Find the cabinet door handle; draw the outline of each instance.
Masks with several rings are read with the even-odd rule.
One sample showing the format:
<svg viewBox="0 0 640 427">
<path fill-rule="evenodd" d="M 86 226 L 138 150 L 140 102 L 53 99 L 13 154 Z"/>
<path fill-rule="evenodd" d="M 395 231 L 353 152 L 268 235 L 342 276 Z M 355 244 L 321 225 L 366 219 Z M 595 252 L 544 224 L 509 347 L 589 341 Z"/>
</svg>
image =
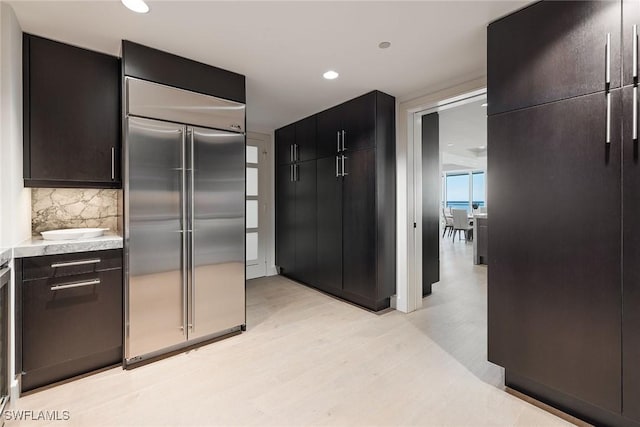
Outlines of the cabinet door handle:
<svg viewBox="0 0 640 427">
<path fill-rule="evenodd" d="M 340 144 L 340 131 L 337 131 L 337 152 L 339 153 L 341 151 Z"/>
<path fill-rule="evenodd" d="M 296 181 L 300 180 L 298 178 L 298 166 L 296 163 L 294 166 L 294 181 L 298 182 Z"/>
<path fill-rule="evenodd" d="M 92 280 L 66 283 L 58 285 L 53 286 L 49 289 L 52 291 L 55 291 L 73 288 L 74 288 L 97 285 L 101 283 L 101 279 L 94 279 Z"/>
<path fill-rule="evenodd" d="M 290 144 L 290 162 L 293 162 L 293 144 Z"/>
<path fill-rule="evenodd" d="M 632 122 L 632 139 L 637 142 L 638 138 L 638 87 L 634 85 L 633 90 L 633 98 L 632 115 L 633 113 Z"/>
<path fill-rule="evenodd" d="M 111 147 L 111 179 L 112 181 L 115 180 L 115 147 Z"/>
<path fill-rule="evenodd" d="M 611 93 L 607 91 L 606 96 L 606 143 L 609 144 L 611 143 Z"/>
<path fill-rule="evenodd" d="M 289 165 L 290 169 L 290 182 L 293 182 L 293 165 Z"/>
<path fill-rule="evenodd" d="M 344 177 L 348 175 L 349 175 L 345 170 L 345 160 L 349 159 L 343 155 L 342 156 L 342 176 Z"/>
<path fill-rule="evenodd" d="M 339 156 L 336 156 L 336 178 L 340 177 L 339 164 L 340 161 Z"/>
<path fill-rule="evenodd" d="M 637 25 L 633 25 L 633 29 L 632 50 L 633 57 L 632 68 L 632 76 L 635 81 L 638 77 L 638 38 Z"/>
<path fill-rule="evenodd" d="M 610 70 L 611 60 L 610 50 L 611 38 L 611 34 L 607 33 L 606 37 L 605 56 L 606 61 L 605 72 L 605 79 L 606 89 L 608 90 L 609 88 L 611 75 Z"/>
<path fill-rule="evenodd" d="M 75 261 L 65 262 L 55 263 L 51 264 L 51 268 L 58 268 L 75 266 L 92 264 L 96 264 L 101 262 L 101 261 L 100 257 L 95 259 L 91 259 Z"/>
<path fill-rule="evenodd" d="M 346 151 L 345 138 L 346 133 L 343 129 L 342 131 L 342 151 Z"/>
<path fill-rule="evenodd" d="M 296 161 L 300 160 L 298 158 L 298 144 L 294 144 L 294 160 Z"/>
</svg>

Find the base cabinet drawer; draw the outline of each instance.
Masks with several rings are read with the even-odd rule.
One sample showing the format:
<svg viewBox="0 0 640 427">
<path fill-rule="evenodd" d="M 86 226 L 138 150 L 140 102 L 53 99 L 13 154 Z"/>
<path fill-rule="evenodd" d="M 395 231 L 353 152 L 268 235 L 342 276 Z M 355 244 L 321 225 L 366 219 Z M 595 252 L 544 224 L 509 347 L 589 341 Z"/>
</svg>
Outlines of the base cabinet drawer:
<svg viewBox="0 0 640 427">
<path fill-rule="evenodd" d="M 123 338 L 123 275 L 121 267 L 108 270 L 96 271 L 73 275 L 54 276 L 33 280 L 23 280 L 20 285 L 21 305 L 22 372 L 21 381 L 21 391 L 23 392 L 121 362 Z"/>
</svg>

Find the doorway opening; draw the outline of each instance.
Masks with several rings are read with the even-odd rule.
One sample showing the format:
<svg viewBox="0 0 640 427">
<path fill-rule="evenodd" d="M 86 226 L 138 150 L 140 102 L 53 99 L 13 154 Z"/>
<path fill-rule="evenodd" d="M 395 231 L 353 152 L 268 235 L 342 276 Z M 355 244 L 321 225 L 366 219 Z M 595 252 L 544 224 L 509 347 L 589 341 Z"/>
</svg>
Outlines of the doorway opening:
<svg viewBox="0 0 640 427">
<path fill-rule="evenodd" d="M 486 254 L 487 208 L 487 139 L 486 90 L 480 90 L 448 100 L 413 113 L 413 136 L 414 172 L 413 176 L 414 214 L 414 247 L 415 265 L 413 281 L 416 298 L 422 298 L 432 293 L 434 284 L 441 281 L 441 277 L 453 272 L 458 280 L 462 271 L 486 276 L 486 268 L 472 268 L 489 262 Z"/>
</svg>

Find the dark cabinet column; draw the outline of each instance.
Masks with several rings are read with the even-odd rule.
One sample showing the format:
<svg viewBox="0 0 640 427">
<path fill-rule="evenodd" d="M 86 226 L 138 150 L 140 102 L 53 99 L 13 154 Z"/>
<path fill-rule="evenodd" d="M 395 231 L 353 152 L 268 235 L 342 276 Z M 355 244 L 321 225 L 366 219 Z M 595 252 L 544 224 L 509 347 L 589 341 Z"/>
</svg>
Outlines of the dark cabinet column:
<svg viewBox="0 0 640 427">
<path fill-rule="evenodd" d="M 295 202 L 295 184 L 293 181 L 293 165 L 281 165 L 277 167 L 276 186 L 276 264 L 281 268 L 282 272 L 288 275 L 295 274 L 295 235 L 294 233 L 296 221 L 295 212 L 296 207 Z"/>
<path fill-rule="evenodd" d="M 494 114 L 605 90 L 606 50 L 606 36 L 610 33 L 610 68 L 611 88 L 620 87 L 620 57 L 621 3 L 617 1 L 542 1 L 530 6 L 490 25 L 488 33 L 488 114 Z"/>
<path fill-rule="evenodd" d="M 632 139 L 633 111 L 633 88 L 627 86 L 623 93 L 624 122 L 623 133 L 623 218 L 625 218 L 623 232 L 623 328 L 622 332 L 623 340 L 623 415 L 640 422 L 640 267 L 640 221 L 636 220 L 640 217 L 640 161 L 638 141 Z"/>
<path fill-rule="evenodd" d="M 336 162 L 337 156 L 317 159 L 317 257 L 316 284 L 318 288 L 329 292 L 342 290 L 343 238 L 342 209 L 342 178 L 337 177 L 338 166 Z"/>
<path fill-rule="evenodd" d="M 316 279 L 316 223 L 317 216 L 316 203 L 316 160 L 305 161 L 294 165 L 295 171 L 295 184 L 296 188 L 295 193 L 295 219 L 296 225 L 293 233 L 295 240 L 295 271 L 293 277 L 298 280 L 314 286 Z"/>
<path fill-rule="evenodd" d="M 606 96 L 599 93 L 489 117 L 488 202 L 491 214 L 488 243 L 491 265 L 488 271 L 489 359 L 517 375 L 528 378 L 551 389 L 614 412 L 621 412 L 621 266 L 621 201 L 620 197 L 621 155 L 621 92 L 617 90 L 612 93 L 611 144 L 606 144 Z"/>
<path fill-rule="evenodd" d="M 343 286 L 344 292 L 369 300 L 369 304 L 373 303 L 372 299 L 377 299 L 376 292 L 377 287 L 376 274 L 376 211 L 375 150 L 364 150 L 347 153 L 345 161 L 345 174 L 343 188 L 343 243 L 344 247 L 343 262 Z"/>
</svg>

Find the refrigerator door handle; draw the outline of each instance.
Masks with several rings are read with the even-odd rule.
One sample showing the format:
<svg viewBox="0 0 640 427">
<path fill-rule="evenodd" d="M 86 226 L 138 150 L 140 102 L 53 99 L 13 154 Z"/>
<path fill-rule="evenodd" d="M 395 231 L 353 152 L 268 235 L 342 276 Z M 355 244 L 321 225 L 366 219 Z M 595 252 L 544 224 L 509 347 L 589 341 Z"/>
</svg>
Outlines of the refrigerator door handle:
<svg viewBox="0 0 640 427">
<path fill-rule="evenodd" d="M 188 246 L 187 239 L 187 200 L 187 167 L 186 144 L 186 136 L 184 131 L 180 130 L 182 138 L 182 148 L 181 152 L 182 158 L 181 188 L 182 192 L 182 204 L 181 208 L 182 220 L 182 228 L 181 232 L 182 244 L 182 258 L 181 262 L 182 268 L 182 309 L 183 311 L 182 316 L 183 320 L 182 331 L 186 338 L 187 334 L 187 317 L 188 313 L 187 300 L 188 278 L 187 265 L 187 258 L 188 254 L 187 247 Z"/>
<path fill-rule="evenodd" d="M 189 256 L 191 278 L 190 289 L 190 311 L 191 321 L 189 325 L 190 331 L 195 332 L 195 250 L 194 234 L 195 224 L 195 159 L 194 150 L 195 146 L 194 137 L 195 131 L 191 130 L 190 147 L 190 214 L 189 212 L 190 225 L 189 229 L 190 235 L 190 247 Z"/>
<path fill-rule="evenodd" d="M 611 75 L 611 56 L 610 52 L 611 48 L 610 46 L 611 42 L 611 34 L 607 32 L 606 36 L 605 57 L 606 64 L 605 69 L 605 78 L 606 90 L 609 90 Z"/>
</svg>

